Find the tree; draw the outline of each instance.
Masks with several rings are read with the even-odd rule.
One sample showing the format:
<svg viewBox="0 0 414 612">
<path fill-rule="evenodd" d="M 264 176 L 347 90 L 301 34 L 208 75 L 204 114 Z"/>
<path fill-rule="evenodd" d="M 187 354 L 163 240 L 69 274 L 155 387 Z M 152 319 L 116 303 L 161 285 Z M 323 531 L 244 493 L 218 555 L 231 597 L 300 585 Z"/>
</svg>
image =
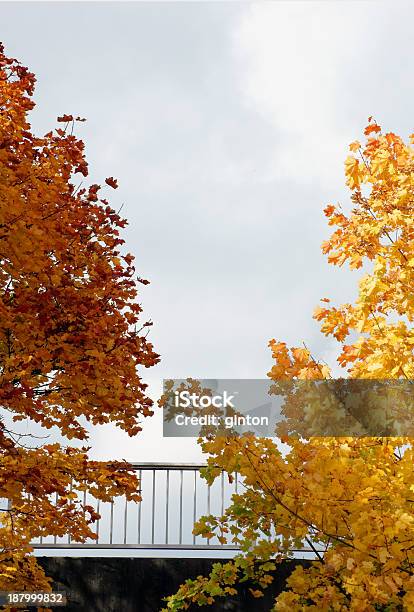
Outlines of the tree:
<svg viewBox="0 0 414 612">
<path fill-rule="evenodd" d="M 113 496 L 124 495 L 131 500 L 139 500 L 139 482 L 125 461 L 105 463 L 90 460 L 87 446 L 69 446 L 63 443 L 33 444 L 33 439 L 16 431 L 15 422 L 27 420 L 59 433 L 67 440 L 88 441 L 87 424 L 113 423 L 132 436 L 140 432 L 142 417 L 150 416 L 152 404 L 137 366 L 148 368 L 158 362 L 158 356 L 144 334 L 148 321 L 138 328 L 141 308 L 137 302 L 138 282 L 149 282 L 136 277 L 131 254 L 121 255 L 119 231 L 127 223 L 110 206 L 98 185 L 82 186 L 76 177 L 89 175 L 82 142 L 72 134 L 75 119 L 68 114 L 57 119 L 61 126 L 42 137 L 33 135 L 27 116 L 34 106 L 33 96 L 35 77 L 16 60 L 7 57 L 0 45 L 0 404 L 2 412 L 0 423 L 0 497 L 6 499 L 0 507 L 0 590 L 50 590 L 49 580 L 31 554 L 30 542 L 41 535 L 68 535 L 77 542 L 93 536 L 91 525 L 99 516 L 93 508 L 78 501 L 77 492 L 88 490 L 98 499 L 109 501 Z M 111 177 L 106 179 L 107 189 L 117 187 L 117 181 Z"/>
<path fill-rule="evenodd" d="M 202 449 L 209 454 L 205 477 L 210 483 L 224 470 L 229 476 L 236 471 L 243 477 L 244 491 L 233 496 L 231 505 L 222 517 L 206 516 L 196 524 L 195 533 L 211 538 L 214 534 L 240 545 L 242 551 L 233 561 L 215 565 L 210 575 L 187 581 L 167 602 L 167 610 L 184 610 L 192 603 L 205 604 L 235 592 L 239 580 L 250 579 L 257 583 L 253 596 L 261 596 L 279 562 L 291 555 L 290 550 L 306 543 L 315 550 L 315 560 L 308 569 L 298 565 L 289 577 L 286 590 L 276 598 L 273 609 L 284 611 L 306 610 L 414 610 L 414 604 L 414 457 L 412 440 L 403 429 L 399 437 L 320 437 L 296 438 L 281 432 L 290 450 L 282 452 L 274 440 L 251 436 L 202 438 Z M 346 262 L 354 269 L 365 268 L 355 303 L 335 307 L 325 298 L 313 317 L 322 324 L 322 333 L 335 338 L 340 345 L 338 363 L 347 370 L 347 379 L 401 380 L 411 384 L 414 374 L 414 176 L 414 134 L 408 144 L 392 132 L 383 134 L 379 125 L 370 118 L 365 134 L 365 145 L 355 142 L 350 145 L 351 154 L 345 162 L 346 181 L 351 193 L 352 208 L 348 213 L 339 206 L 329 205 L 324 211 L 334 231 L 330 239 L 321 246 L 330 263 L 341 266 Z M 307 348 L 288 348 L 285 343 L 270 341 L 274 364 L 268 375 L 274 382 L 329 379 L 332 370 L 312 356 Z"/>
</svg>

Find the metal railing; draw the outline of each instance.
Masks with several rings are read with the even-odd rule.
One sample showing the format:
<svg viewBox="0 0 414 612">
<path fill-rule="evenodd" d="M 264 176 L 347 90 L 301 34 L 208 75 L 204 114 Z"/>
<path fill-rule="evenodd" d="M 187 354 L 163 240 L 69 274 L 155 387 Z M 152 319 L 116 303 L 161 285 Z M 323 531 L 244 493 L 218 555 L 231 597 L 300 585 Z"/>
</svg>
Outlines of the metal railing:
<svg viewBox="0 0 414 612">
<path fill-rule="evenodd" d="M 79 496 L 83 503 L 93 507 L 101 517 L 94 525 L 95 538 L 82 543 L 73 541 L 68 537 L 47 536 L 32 542 L 34 549 L 54 549 L 58 552 L 70 549 L 84 550 L 85 554 L 104 549 L 123 551 L 143 551 L 143 549 L 164 551 L 204 551 L 203 555 L 219 551 L 232 555 L 240 549 L 236 545 L 220 543 L 216 537 L 209 539 L 192 534 L 194 523 L 205 514 L 222 515 L 230 503 L 233 493 L 237 493 L 241 483 L 241 477 L 238 473 L 233 473 L 233 482 L 229 483 L 225 471 L 210 487 L 200 475 L 200 470 L 206 464 L 192 463 L 131 463 L 132 467 L 137 473 L 141 486 L 142 502 L 128 502 L 124 496 L 115 498 L 110 502 L 101 502 L 85 491 Z M 316 558 L 315 548 L 304 544 L 302 548 L 291 550 L 298 557 Z M 323 555 L 323 550 L 316 551 Z"/>
<path fill-rule="evenodd" d="M 229 483 L 224 473 L 210 487 L 200 475 L 200 470 L 206 464 L 190 463 L 173 464 L 165 463 L 142 463 L 132 465 L 141 483 L 142 502 L 131 502 L 126 500 L 125 496 L 115 498 L 110 502 L 102 502 L 86 492 L 82 493 L 82 502 L 93 507 L 101 517 L 94 525 L 96 538 L 83 543 L 74 542 L 68 537 L 47 536 L 31 543 L 35 549 L 46 548 L 67 548 L 154 549 L 237 550 L 237 546 L 220 544 L 216 538 L 208 539 L 192 534 L 193 524 L 204 514 L 222 514 L 230 502 L 232 494 L 237 493 L 239 482 L 236 473 L 233 483 Z"/>
</svg>

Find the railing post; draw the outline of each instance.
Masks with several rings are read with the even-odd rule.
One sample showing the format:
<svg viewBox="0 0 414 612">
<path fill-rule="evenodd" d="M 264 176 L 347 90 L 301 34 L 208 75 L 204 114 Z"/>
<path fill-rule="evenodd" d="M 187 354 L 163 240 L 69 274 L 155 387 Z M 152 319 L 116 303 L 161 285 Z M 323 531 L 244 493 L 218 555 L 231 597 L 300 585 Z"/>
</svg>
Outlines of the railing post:
<svg viewBox="0 0 414 612">
<path fill-rule="evenodd" d="M 169 471 L 167 468 L 166 473 L 166 515 L 165 536 L 165 544 L 168 545 L 168 537 L 169 517 Z"/>
<path fill-rule="evenodd" d="M 194 489 L 193 510 L 193 527 L 196 521 L 196 515 L 197 495 L 197 469 L 194 469 Z M 193 533 L 193 546 L 195 546 L 196 541 L 196 537 Z"/>
<path fill-rule="evenodd" d="M 137 539 L 139 545 L 141 542 L 141 516 L 142 502 L 142 498 L 138 503 L 138 513 L 137 534 Z M 141 499 L 142 497 L 142 469 L 140 469 L 139 472 L 140 489 Z"/>
<path fill-rule="evenodd" d="M 179 543 L 181 546 L 182 542 L 182 524 L 183 504 L 183 471 L 181 468 L 180 473 L 180 504 L 179 509 L 180 507 L 179 514 Z"/>
<path fill-rule="evenodd" d="M 110 509 L 110 543 L 112 546 L 113 540 L 113 516 L 114 502 L 112 499 L 110 503 L 111 504 Z"/>
<path fill-rule="evenodd" d="M 124 544 L 126 544 L 127 540 L 127 521 L 128 505 L 128 501 L 126 496 L 125 495 L 125 500 L 124 519 Z"/>
<path fill-rule="evenodd" d="M 153 469 L 152 474 L 153 472 L 152 485 L 152 520 L 151 539 L 151 543 L 154 544 L 154 538 L 155 518 L 155 469 Z"/>
</svg>

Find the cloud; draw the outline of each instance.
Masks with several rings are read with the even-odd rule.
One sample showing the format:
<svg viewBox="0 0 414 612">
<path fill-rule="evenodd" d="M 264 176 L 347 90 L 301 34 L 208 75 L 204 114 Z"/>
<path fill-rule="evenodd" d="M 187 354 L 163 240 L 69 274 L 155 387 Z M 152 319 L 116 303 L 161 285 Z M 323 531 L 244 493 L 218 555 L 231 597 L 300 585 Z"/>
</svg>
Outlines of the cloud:
<svg viewBox="0 0 414 612">
<path fill-rule="evenodd" d="M 400 41 L 394 46 L 393 29 L 386 26 L 397 18 L 388 7 L 380 3 L 362 2 L 291 2 L 256 3 L 246 8 L 234 32 L 234 56 L 239 70 L 239 85 L 245 105 L 262 116 L 277 130 L 280 140 L 275 147 L 272 169 L 272 175 L 296 180 L 337 183 L 343 181 L 342 162 L 349 143 L 360 134 L 368 116 L 384 108 L 381 75 L 399 54 Z M 383 53 L 384 42 L 389 42 L 388 53 Z"/>
</svg>

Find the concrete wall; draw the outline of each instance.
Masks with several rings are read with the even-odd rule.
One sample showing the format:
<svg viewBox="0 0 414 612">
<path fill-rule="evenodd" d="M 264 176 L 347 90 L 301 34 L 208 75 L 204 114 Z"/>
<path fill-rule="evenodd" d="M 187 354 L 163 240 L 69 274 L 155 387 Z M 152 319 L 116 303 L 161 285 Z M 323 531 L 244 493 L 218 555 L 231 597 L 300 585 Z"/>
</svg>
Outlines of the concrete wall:
<svg viewBox="0 0 414 612">
<path fill-rule="evenodd" d="M 177 587 L 187 578 L 207 574 L 215 560 L 209 559 L 98 558 L 40 557 L 39 561 L 54 582 L 54 590 L 64 590 L 70 597 L 69 605 L 62 609 L 69 612 L 159 612 L 163 606 L 163 597 L 176 591 Z M 296 561 L 284 562 L 278 567 L 273 584 L 267 591 L 266 596 L 260 599 L 253 598 L 248 591 L 248 585 L 241 586 L 239 596 L 220 601 L 214 606 L 201 607 L 195 606 L 195 610 L 239 612 L 259 612 L 270 609 L 275 595 L 283 589 L 286 578 L 298 563 L 308 563 Z"/>
</svg>

